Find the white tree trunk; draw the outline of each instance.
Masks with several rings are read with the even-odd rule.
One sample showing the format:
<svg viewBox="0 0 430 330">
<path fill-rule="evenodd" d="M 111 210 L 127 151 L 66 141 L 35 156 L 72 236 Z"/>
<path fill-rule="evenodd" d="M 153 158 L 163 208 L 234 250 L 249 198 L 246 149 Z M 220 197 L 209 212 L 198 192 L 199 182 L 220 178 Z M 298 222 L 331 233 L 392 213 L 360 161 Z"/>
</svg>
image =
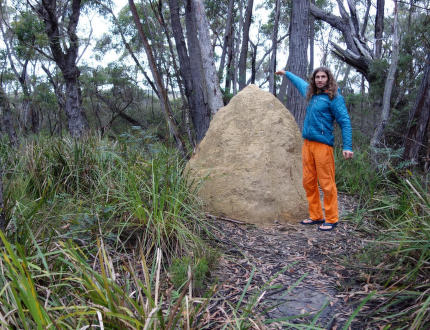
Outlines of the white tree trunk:
<svg viewBox="0 0 430 330">
<path fill-rule="evenodd" d="M 269 92 L 275 95 L 276 96 L 275 76 L 276 66 L 277 41 L 280 11 L 280 0 L 276 0 L 275 7 L 275 15 L 274 28 L 272 34 L 272 53 L 270 61 L 269 82 Z"/>
<path fill-rule="evenodd" d="M 203 0 L 193 0 L 197 29 L 199 37 L 198 39 L 200 46 L 203 65 L 204 78 L 206 83 L 209 107 L 212 115 L 214 115 L 223 105 L 222 94 L 219 85 L 219 81 L 215 65 L 209 30 L 209 24 L 205 12 Z"/>
<path fill-rule="evenodd" d="M 393 87 L 394 83 L 395 75 L 398 65 L 399 51 L 399 33 L 397 7 L 397 0 L 394 0 L 394 12 L 393 35 L 392 58 L 385 84 L 383 98 L 383 102 L 381 116 L 380 120 L 376 128 L 373 136 L 371 140 L 371 148 L 377 147 L 380 142 L 387 122 L 390 114 L 390 101 Z"/>
</svg>

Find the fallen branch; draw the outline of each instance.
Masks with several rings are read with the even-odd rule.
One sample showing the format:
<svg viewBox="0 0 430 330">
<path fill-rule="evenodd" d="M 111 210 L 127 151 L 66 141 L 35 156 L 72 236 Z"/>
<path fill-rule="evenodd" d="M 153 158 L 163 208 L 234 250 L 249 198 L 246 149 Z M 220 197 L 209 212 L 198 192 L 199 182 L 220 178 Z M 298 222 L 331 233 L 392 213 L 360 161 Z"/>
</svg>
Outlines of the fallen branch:
<svg viewBox="0 0 430 330">
<path fill-rule="evenodd" d="M 216 216 L 208 213 L 205 213 L 206 217 L 211 219 L 220 220 L 231 222 L 239 224 L 246 224 L 246 222 L 225 217 L 220 216 Z"/>
</svg>

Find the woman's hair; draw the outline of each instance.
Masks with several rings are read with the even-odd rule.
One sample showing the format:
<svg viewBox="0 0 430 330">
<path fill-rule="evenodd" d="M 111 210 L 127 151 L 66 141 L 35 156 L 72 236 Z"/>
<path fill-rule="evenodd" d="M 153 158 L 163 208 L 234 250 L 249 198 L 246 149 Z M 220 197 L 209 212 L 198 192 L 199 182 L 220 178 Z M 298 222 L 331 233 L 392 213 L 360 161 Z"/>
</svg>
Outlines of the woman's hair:
<svg viewBox="0 0 430 330">
<path fill-rule="evenodd" d="M 318 72 L 323 72 L 327 74 L 328 80 L 326 88 L 324 92 L 328 94 L 329 98 L 332 99 L 336 96 L 338 88 L 337 84 L 332 73 L 328 68 L 324 67 L 320 67 L 315 69 L 309 79 L 309 87 L 307 91 L 306 99 L 309 101 L 312 97 L 313 95 L 318 94 L 318 89 L 316 86 L 315 81 L 315 77 Z"/>
</svg>

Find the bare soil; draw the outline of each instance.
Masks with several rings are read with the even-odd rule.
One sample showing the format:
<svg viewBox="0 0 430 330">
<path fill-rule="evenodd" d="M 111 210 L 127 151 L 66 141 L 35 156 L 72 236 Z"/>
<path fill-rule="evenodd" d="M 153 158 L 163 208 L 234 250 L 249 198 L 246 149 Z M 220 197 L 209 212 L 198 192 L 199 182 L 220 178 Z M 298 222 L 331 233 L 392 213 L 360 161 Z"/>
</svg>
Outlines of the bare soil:
<svg viewBox="0 0 430 330">
<path fill-rule="evenodd" d="M 234 315 L 249 315 L 255 322 L 255 328 L 283 329 L 292 327 L 288 324 L 309 324 L 313 322 L 316 327 L 327 329 L 338 329 L 344 326 L 357 306 L 357 297 L 365 297 L 368 292 L 362 281 L 359 285 L 360 270 L 348 265 L 347 257 L 355 253 L 364 246 L 363 237 L 354 225 L 341 217 L 353 210 L 354 200 L 351 196 L 339 195 L 339 201 L 341 220 L 339 224 L 332 232 L 320 232 L 317 225 L 301 225 L 298 218 L 297 224 L 281 225 L 274 221 L 273 225 L 264 228 L 212 218 L 216 236 L 214 244 L 224 252 L 218 266 L 211 274 L 213 280 L 218 283 L 218 290 L 208 309 L 211 314 L 209 318 L 221 327 L 234 319 Z M 356 319 L 350 326 L 354 329 L 367 328 Z"/>
</svg>

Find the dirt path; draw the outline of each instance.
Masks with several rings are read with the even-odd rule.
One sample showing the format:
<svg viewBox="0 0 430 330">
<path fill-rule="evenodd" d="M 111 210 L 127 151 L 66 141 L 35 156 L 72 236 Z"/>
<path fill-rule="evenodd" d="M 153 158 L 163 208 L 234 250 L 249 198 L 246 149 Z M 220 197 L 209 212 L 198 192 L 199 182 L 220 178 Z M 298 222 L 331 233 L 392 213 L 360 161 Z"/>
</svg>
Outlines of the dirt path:
<svg viewBox="0 0 430 330">
<path fill-rule="evenodd" d="M 349 269 L 344 264 L 345 257 L 362 247 L 362 238 L 353 225 L 345 221 L 340 222 L 339 226 L 332 232 L 322 232 L 317 230 L 317 226 L 289 225 L 282 226 L 277 224 L 264 229 L 214 219 L 214 225 L 217 229 L 217 244 L 224 252 L 219 265 L 212 275 L 219 283 L 217 297 L 210 309 L 212 313 L 212 320 L 219 319 L 221 324 L 229 320 L 244 292 L 244 296 L 239 309 L 246 310 L 247 303 L 255 306 L 251 311 L 252 317 L 268 328 L 275 329 L 288 327 L 288 322 L 308 324 L 314 320 L 317 326 L 327 329 L 335 329 L 345 324 L 355 308 L 346 302 L 349 296 L 345 289 L 345 283 L 351 282 L 352 287 L 358 271 Z M 352 200 L 346 196 L 339 196 L 341 215 L 351 211 Z M 272 320 L 281 318 L 285 321 L 268 323 Z M 358 323 L 353 328 L 361 328 Z"/>
</svg>

